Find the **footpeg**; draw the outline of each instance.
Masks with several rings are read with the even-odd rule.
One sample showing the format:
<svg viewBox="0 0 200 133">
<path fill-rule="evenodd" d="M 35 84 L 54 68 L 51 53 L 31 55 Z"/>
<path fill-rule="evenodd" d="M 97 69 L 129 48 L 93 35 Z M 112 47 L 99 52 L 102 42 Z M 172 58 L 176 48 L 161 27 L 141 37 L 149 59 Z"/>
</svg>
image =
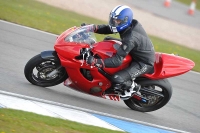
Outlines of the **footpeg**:
<svg viewBox="0 0 200 133">
<path fill-rule="evenodd" d="M 134 89 L 132 90 L 135 91 L 136 93 L 140 91 L 141 85 L 136 85 Z"/>
<path fill-rule="evenodd" d="M 141 87 L 141 85 L 134 84 L 137 86 L 134 86 L 134 89 L 132 85 L 131 88 L 122 92 L 120 96 L 121 99 L 123 100 L 127 100 L 132 97 L 135 93 L 139 92 L 139 91 Z"/>
</svg>

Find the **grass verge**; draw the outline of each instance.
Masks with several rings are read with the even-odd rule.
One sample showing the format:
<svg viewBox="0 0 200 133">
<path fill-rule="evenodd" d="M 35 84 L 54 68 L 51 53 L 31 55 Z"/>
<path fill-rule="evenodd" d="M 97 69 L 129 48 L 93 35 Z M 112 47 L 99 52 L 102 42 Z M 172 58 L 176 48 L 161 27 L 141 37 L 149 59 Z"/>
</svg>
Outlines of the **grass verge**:
<svg viewBox="0 0 200 133">
<path fill-rule="evenodd" d="M 19 110 L 15 110 L 11 109 L 1 108 L 0 111 L 0 133 L 48 133 L 122 133 L 122 132 L 111 130 L 106 129 L 98 127 L 85 125 L 79 123 L 61 119 L 57 118 L 50 117 L 36 114 L 28 112 L 21 111 Z"/>
<path fill-rule="evenodd" d="M 80 15 L 76 13 L 64 10 L 47 5 L 44 4 L 36 1 L 30 0 L 0 0 L 0 19 L 27 26 L 45 31 L 57 34 L 59 34 L 68 28 L 74 26 L 79 26 L 82 22 L 98 24 L 107 23 L 100 20 L 95 19 L 85 16 Z M 200 51 L 187 48 L 175 43 L 168 41 L 164 40 L 154 36 L 150 36 L 151 39 L 155 47 L 155 50 L 161 52 L 178 54 L 179 55 L 190 59 L 194 61 L 196 65 L 195 66 L 192 70 L 200 72 Z M 105 36 L 100 35 L 96 35 L 98 40 L 102 40 Z M 118 37 L 118 35 L 114 35 L 112 36 Z"/>
</svg>

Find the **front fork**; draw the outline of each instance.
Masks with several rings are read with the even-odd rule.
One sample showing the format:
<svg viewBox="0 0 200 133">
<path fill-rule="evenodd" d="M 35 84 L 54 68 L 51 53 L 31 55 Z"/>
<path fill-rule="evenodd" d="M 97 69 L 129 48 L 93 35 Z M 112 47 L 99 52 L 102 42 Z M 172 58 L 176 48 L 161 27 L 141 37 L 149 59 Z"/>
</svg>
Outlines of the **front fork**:
<svg viewBox="0 0 200 133">
<path fill-rule="evenodd" d="M 63 67 L 61 66 L 60 66 L 54 70 L 46 75 L 47 77 L 51 77 L 57 74 L 58 72 L 59 74 L 59 69 Z"/>
<path fill-rule="evenodd" d="M 40 53 L 42 54 L 40 54 L 43 59 L 45 60 L 49 60 L 49 59 L 59 63 L 60 65 L 60 60 L 58 56 L 56 51 L 51 51 L 53 50 L 49 51 L 44 51 Z M 63 67 L 61 66 L 58 67 L 51 72 L 46 75 L 47 77 L 51 77 L 57 74 L 58 72 L 59 74 L 59 69 Z"/>
</svg>

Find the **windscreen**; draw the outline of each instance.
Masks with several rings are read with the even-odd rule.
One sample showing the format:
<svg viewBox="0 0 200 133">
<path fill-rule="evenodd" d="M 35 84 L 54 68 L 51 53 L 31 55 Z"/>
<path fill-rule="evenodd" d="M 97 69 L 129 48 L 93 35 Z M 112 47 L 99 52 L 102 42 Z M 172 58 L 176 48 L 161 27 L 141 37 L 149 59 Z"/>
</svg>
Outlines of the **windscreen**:
<svg viewBox="0 0 200 133">
<path fill-rule="evenodd" d="M 68 35 L 65 39 L 66 42 L 75 42 L 80 44 L 80 43 L 92 45 L 92 44 L 96 43 L 96 38 L 93 30 L 92 30 L 88 27 L 92 25 L 85 25 L 87 26 L 83 26 L 77 29 Z"/>
</svg>

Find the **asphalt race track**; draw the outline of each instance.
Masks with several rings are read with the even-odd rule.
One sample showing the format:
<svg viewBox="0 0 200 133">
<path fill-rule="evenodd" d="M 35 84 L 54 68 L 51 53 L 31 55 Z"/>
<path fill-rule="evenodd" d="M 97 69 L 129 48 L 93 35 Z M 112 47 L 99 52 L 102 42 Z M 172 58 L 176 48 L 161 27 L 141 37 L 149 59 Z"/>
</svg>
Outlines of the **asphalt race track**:
<svg viewBox="0 0 200 133">
<path fill-rule="evenodd" d="M 200 132 L 200 105 L 200 74 L 195 72 L 188 72 L 187 74 L 169 79 L 172 84 L 173 88 L 173 95 L 169 103 L 164 107 L 156 111 L 147 113 L 142 113 L 130 110 L 122 101 L 118 102 L 108 100 L 84 94 L 70 89 L 66 87 L 61 84 L 57 86 L 46 88 L 38 87 L 31 84 L 25 79 L 24 74 L 24 67 L 27 61 L 34 56 L 45 50 L 53 50 L 54 43 L 56 38 L 56 35 L 13 24 L 2 21 L 0 21 L 0 86 L 0 90 L 6 91 L 10 92 L 29 96 L 43 99 L 62 103 L 92 110 L 107 113 L 154 124 L 188 132 L 196 133 Z"/>
</svg>

